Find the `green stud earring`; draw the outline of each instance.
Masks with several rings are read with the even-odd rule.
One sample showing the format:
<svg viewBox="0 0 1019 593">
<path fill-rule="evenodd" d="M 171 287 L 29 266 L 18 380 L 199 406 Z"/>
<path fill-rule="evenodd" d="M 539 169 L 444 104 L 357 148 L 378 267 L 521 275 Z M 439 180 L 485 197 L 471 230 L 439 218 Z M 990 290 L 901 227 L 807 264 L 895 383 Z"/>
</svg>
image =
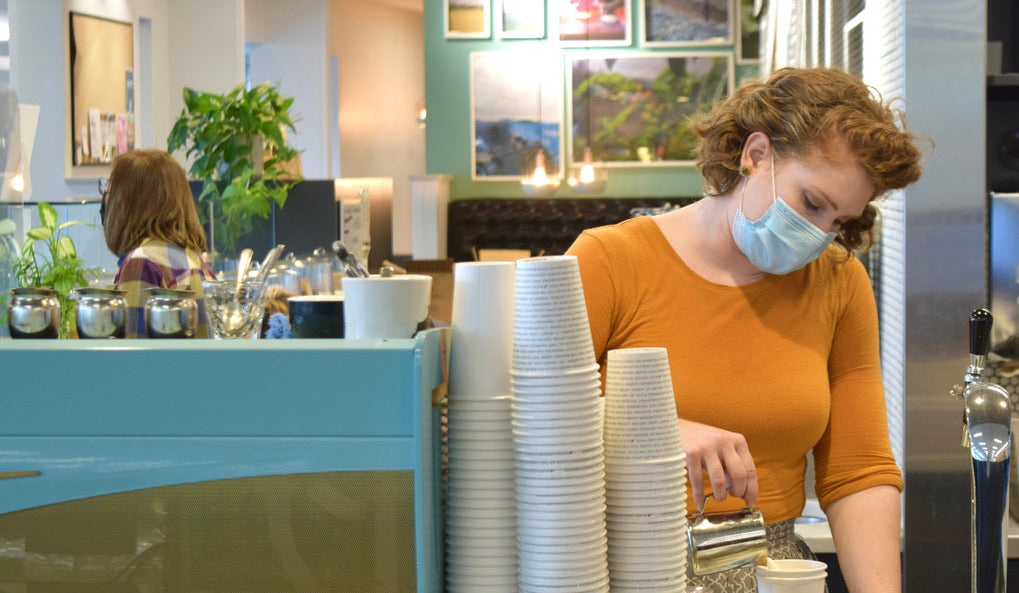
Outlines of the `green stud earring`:
<svg viewBox="0 0 1019 593">
<path fill-rule="evenodd" d="M 748 167 L 742 167 L 740 170 L 740 174 L 744 176 L 745 176 L 749 175 L 750 171 Z"/>
</svg>

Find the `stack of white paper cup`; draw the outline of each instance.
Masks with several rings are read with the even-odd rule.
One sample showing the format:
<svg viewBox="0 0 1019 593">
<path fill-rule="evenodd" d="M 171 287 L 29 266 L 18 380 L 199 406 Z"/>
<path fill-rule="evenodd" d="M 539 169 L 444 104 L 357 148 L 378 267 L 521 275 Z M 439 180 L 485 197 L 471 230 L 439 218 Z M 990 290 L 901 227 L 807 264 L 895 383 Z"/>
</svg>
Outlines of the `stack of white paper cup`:
<svg viewBox="0 0 1019 593">
<path fill-rule="evenodd" d="M 600 377 L 595 360 L 577 259 L 571 256 L 552 256 L 518 260 L 514 317 L 512 384 L 512 429 L 515 455 L 520 593 L 605 593 L 609 590 L 608 543 L 605 525 L 605 494 Z"/>
<path fill-rule="evenodd" d="M 684 593 L 686 588 L 687 539 L 685 454 L 682 448 L 667 353 L 663 347 L 610 350 L 607 355 L 604 425 L 608 550 L 608 563 L 613 593 L 643 592 Z"/>
<path fill-rule="evenodd" d="M 513 298 L 515 266 L 508 262 L 456 264 L 454 275 L 454 297 L 451 328 L 447 430 L 446 567 L 446 590 L 452 593 L 518 593 L 516 535 L 516 507 L 514 483 L 514 455 L 511 422 L 510 372 L 512 345 Z"/>
<path fill-rule="evenodd" d="M 517 593 L 516 512 L 513 482 L 513 440 L 510 424 L 510 396 L 504 396 L 485 399 L 460 399 L 450 396 L 448 410 L 448 460 L 449 468 L 446 505 L 446 590 L 452 593 Z"/>
</svg>

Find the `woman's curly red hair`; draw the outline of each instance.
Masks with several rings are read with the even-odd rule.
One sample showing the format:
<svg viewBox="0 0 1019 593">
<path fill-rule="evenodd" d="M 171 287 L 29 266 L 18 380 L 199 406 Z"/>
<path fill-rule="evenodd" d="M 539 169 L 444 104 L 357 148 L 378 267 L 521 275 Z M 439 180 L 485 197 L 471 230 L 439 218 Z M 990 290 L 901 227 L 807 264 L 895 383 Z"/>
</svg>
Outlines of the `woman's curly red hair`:
<svg viewBox="0 0 1019 593">
<path fill-rule="evenodd" d="M 698 151 L 697 165 L 707 185 L 707 195 L 718 195 L 733 189 L 740 178 L 739 165 L 744 143 L 751 133 L 762 132 L 768 136 L 778 157 L 810 158 L 835 153 L 834 143 L 844 143 L 867 173 L 874 187 L 872 200 L 892 189 L 902 188 L 917 180 L 921 173 L 921 151 L 916 144 L 920 137 L 908 132 L 903 113 L 882 100 L 879 93 L 857 78 L 838 70 L 824 68 L 806 69 L 784 68 L 777 71 L 765 82 L 750 82 L 739 88 L 694 125 L 693 129 L 701 139 Z M 877 208 L 869 202 L 860 218 L 842 224 L 836 241 L 850 251 L 871 244 Z"/>
</svg>

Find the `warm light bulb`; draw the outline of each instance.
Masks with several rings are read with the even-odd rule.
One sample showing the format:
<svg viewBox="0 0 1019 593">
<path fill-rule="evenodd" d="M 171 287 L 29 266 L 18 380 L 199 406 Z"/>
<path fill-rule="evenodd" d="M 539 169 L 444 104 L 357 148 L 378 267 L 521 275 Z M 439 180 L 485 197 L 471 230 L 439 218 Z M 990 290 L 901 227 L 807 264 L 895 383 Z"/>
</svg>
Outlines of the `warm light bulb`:
<svg viewBox="0 0 1019 593">
<path fill-rule="evenodd" d="M 581 183 L 585 183 L 586 184 L 594 182 L 594 170 L 592 164 L 587 163 L 582 166 L 579 179 Z"/>
<path fill-rule="evenodd" d="M 20 173 L 16 173 L 12 178 L 10 182 L 10 187 L 14 190 L 21 193 L 24 189 L 24 176 Z"/>
<path fill-rule="evenodd" d="M 543 166 L 540 163 L 535 169 L 532 178 L 532 182 L 536 185 L 543 185 L 548 183 L 547 175 Z"/>
</svg>

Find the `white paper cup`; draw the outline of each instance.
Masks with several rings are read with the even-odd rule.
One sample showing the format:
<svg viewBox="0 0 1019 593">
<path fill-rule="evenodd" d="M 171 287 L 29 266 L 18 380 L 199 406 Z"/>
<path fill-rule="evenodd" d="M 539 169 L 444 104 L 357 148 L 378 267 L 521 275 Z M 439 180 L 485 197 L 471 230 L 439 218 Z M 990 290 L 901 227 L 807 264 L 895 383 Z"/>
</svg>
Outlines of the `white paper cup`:
<svg viewBox="0 0 1019 593">
<path fill-rule="evenodd" d="M 469 586 L 459 583 L 455 584 L 447 583 L 447 588 L 448 593 L 520 593 L 516 583 L 501 584 L 497 585 L 493 584 L 482 584 L 474 583 Z"/>
<path fill-rule="evenodd" d="M 604 473 L 604 464 L 601 456 L 593 456 L 586 459 L 581 459 L 574 462 L 566 462 L 559 460 L 542 461 L 538 460 L 515 460 L 515 474 L 518 479 L 554 479 L 596 475 Z"/>
<path fill-rule="evenodd" d="M 469 470 L 473 469 L 484 470 L 493 470 L 512 469 L 514 465 L 514 455 L 512 450 L 489 450 L 473 449 L 468 448 L 451 448 L 447 454 L 448 464 L 451 469 L 458 468 Z"/>
<path fill-rule="evenodd" d="M 765 576 L 780 578 L 797 578 L 801 576 L 806 576 L 817 575 L 827 571 L 827 565 L 823 562 L 815 560 L 805 559 L 769 559 L 767 565 L 759 566 L 757 572 Z"/>
<path fill-rule="evenodd" d="M 602 579 L 592 582 L 585 581 L 580 582 L 573 578 L 567 577 L 556 579 L 543 579 L 525 572 L 521 572 L 519 593 L 609 593 L 609 579 L 607 575 Z"/>
<path fill-rule="evenodd" d="M 345 337 L 349 339 L 386 339 L 411 338 L 419 329 L 423 329 L 427 320 L 430 301 L 432 278 L 426 275 L 403 274 L 389 277 L 374 276 L 367 278 L 343 277 L 342 284 L 344 295 L 344 325 Z"/>
<path fill-rule="evenodd" d="M 505 543 L 511 541 L 515 541 L 516 535 L 516 530 L 512 528 L 498 529 L 500 528 L 450 526 L 446 525 L 446 534 L 447 540 L 451 542 L 455 541 L 465 545 L 469 542 L 474 545 L 480 545 L 481 542 L 486 541 L 504 547 Z"/>
<path fill-rule="evenodd" d="M 449 409 L 457 409 L 487 411 L 489 410 L 496 411 L 508 409 L 511 402 L 511 392 L 508 391 L 503 394 L 493 395 L 482 398 L 471 398 L 465 399 L 459 398 L 452 394 L 449 398 Z"/>
<path fill-rule="evenodd" d="M 449 397 L 480 398 L 509 392 L 509 372 L 512 361 L 513 317 L 515 266 L 513 262 L 465 262 L 455 264 L 451 327 L 449 366 Z"/>
<path fill-rule="evenodd" d="M 460 587 L 467 588 L 462 590 L 478 591 L 477 587 L 488 585 L 500 585 L 515 586 L 517 581 L 517 574 L 492 574 L 483 570 L 473 571 L 469 574 L 463 574 L 448 567 L 447 570 L 446 580 L 450 587 Z"/>
<path fill-rule="evenodd" d="M 540 503 L 545 502 L 549 504 L 570 503 L 576 501 L 586 501 L 594 497 L 604 497 L 603 488 L 597 482 L 592 484 L 563 487 L 554 487 L 550 486 L 545 488 L 535 487 L 525 487 L 518 484 L 516 488 L 515 500 L 519 502 L 527 502 Z"/>
<path fill-rule="evenodd" d="M 655 476 L 665 479 L 674 479 L 686 477 L 685 453 L 674 457 L 645 460 L 636 460 L 620 459 L 616 457 L 605 456 L 605 463 L 607 476 L 611 476 L 613 480 L 625 480 L 624 476 L 634 476 L 634 479 L 649 479 Z"/>
<path fill-rule="evenodd" d="M 548 373 L 511 369 L 511 384 L 526 386 L 562 386 L 594 379 L 600 381 L 600 368 L 598 364 L 592 361 L 592 363 L 584 367 L 556 372 Z"/>
<path fill-rule="evenodd" d="M 502 529 L 510 528 L 517 529 L 517 513 L 508 517 L 475 517 L 456 515 L 447 515 L 445 524 L 453 527 L 474 527 Z"/>
<path fill-rule="evenodd" d="M 513 380 L 511 392 L 515 397 L 520 394 L 549 395 L 586 394 L 596 392 L 600 398 L 601 390 L 600 379 L 596 372 L 588 372 L 582 375 L 567 376 L 562 383 L 548 383 L 520 381 Z"/>
<path fill-rule="evenodd" d="M 757 574 L 758 593 L 823 593 L 825 589 L 826 574 L 800 577 L 783 578 L 758 575 Z"/>
<path fill-rule="evenodd" d="M 512 489 L 515 471 L 512 462 L 508 464 L 501 464 L 494 467 L 481 465 L 463 467 L 459 465 L 450 468 L 446 475 L 447 481 L 447 487 L 459 483 L 468 488 L 488 487 L 490 489 Z"/>
</svg>

